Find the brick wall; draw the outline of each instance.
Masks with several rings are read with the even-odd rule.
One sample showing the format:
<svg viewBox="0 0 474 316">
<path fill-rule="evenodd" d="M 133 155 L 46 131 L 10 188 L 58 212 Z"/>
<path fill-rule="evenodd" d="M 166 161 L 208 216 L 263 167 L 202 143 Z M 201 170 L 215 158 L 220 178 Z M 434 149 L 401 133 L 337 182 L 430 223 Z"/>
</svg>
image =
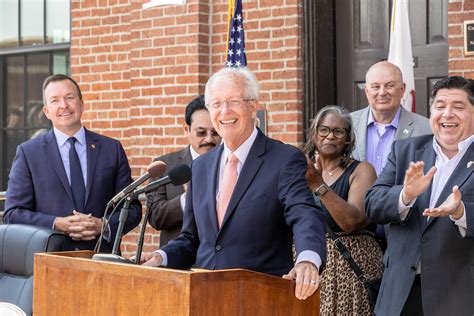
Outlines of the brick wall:
<svg viewBox="0 0 474 316">
<path fill-rule="evenodd" d="M 82 88 L 86 105 L 84 124 L 95 131 L 117 138 L 121 141 L 128 155 L 134 179 L 144 172 L 146 167 L 154 157 L 182 148 L 186 143 L 182 130 L 184 106 L 198 94 L 204 92 L 204 86 L 210 74 L 221 68 L 225 61 L 225 42 L 227 27 L 227 0 L 187 0 L 187 5 L 158 7 L 143 10 L 139 1 L 105 0 L 91 1 L 72 1 L 71 72 Z M 302 55 L 302 0 L 243 0 L 248 67 L 256 73 L 261 85 L 261 108 L 267 110 L 267 128 L 270 136 L 295 145 L 300 145 L 303 140 Z M 134 250 L 139 228 L 125 236 L 122 247 L 126 256 Z M 145 250 L 155 249 L 159 242 L 159 233 L 148 227 Z"/>
<path fill-rule="evenodd" d="M 449 42 L 448 41 L 449 49 L 449 71 L 450 75 L 461 75 L 474 80 L 474 56 L 465 56 L 464 51 L 464 21 L 470 20 L 474 20 L 474 1 L 470 0 L 450 0 L 449 3 L 448 20 Z"/>
</svg>

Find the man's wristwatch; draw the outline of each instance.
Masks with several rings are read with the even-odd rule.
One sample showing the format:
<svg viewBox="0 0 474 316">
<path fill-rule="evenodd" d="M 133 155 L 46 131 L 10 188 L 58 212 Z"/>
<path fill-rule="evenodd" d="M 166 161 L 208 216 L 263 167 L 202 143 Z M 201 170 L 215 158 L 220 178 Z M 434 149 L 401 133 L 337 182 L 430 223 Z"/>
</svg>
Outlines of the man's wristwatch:
<svg viewBox="0 0 474 316">
<path fill-rule="evenodd" d="M 320 197 L 327 193 L 330 189 L 328 185 L 324 183 L 323 184 L 319 186 L 316 190 L 313 191 L 316 195 Z"/>
</svg>

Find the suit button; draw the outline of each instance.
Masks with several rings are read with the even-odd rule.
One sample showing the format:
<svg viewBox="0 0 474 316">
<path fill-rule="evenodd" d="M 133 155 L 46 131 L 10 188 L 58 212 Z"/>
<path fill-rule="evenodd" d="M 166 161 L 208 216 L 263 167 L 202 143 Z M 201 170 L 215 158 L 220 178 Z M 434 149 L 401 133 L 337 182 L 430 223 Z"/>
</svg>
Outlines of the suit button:
<svg viewBox="0 0 474 316">
<path fill-rule="evenodd" d="M 413 271 L 416 271 L 416 267 L 413 266 L 409 268 Z"/>
<path fill-rule="evenodd" d="M 220 251 L 222 248 L 222 246 L 221 245 L 217 245 L 215 248 L 216 251 Z"/>
<path fill-rule="evenodd" d="M 421 240 L 424 244 L 427 240 L 424 236 Z"/>
</svg>

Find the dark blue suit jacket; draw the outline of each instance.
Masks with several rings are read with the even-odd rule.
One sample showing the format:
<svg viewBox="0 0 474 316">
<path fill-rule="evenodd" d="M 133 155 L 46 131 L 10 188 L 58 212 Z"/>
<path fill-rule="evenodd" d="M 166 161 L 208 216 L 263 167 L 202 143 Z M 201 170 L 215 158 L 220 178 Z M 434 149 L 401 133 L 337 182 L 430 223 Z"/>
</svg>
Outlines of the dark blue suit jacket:
<svg viewBox="0 0 474 316">
<path fill-rule="evenodd" d="M 308 189 L 305 177 L 306 167 L 306 160 L 302 152 L 293 147 L 266 137 L 260 131 L 243 166 L 220 230 L 218 230 L 216 211 L 216 199 L 218 171 L 223 145 L 195 160 L 192 167 L 192 179 L 188 189 L 182 234 L 163 248 L 168 257 L 168 267 L 186 269 L 192 266 L 208 269 L 242 268 L 280 276 L 288 272 L 293 266 L 292 244 L 294 236 L 297 254 L 304 250 L 316 251 L 324 262 L 326 255 L 325 231 L 322 217 L 318 213 L 311 193 Z"/>
<path fill-rule="evenodd" d="M 56 217 L 62 217 L 71 215 L 74 208 L 74 204 L 71 190 L 53 131 L 49 132 L 18 146 L 16 156 L 9 177 L 4 218 L 4 223 L 11 223 L 28 224 L 51 228 Z M 84 213 L 90 213 L 94 216 L 99 218 L 103 216 L 108 201 L 123 188 L 132 182 L 130 168 L 124 151 L 119 141 L 86 130 L 87 156 L 87 169 L 86 199 Z M 139 224 L 141 217 L 141 204 L 136 200 L 132 205 L 124 231 L 126 233 Z M 111 233 L 111 243 L 102 242 L 102 250 L 110 252 L 112 248 L 115 235 L 117 229 L 119 211 L 112 216 L 110 223 Z M 75 241 L 68 238 L 66 249 L 93 249 L 97 239 L 92 241 Z"/>
</svg>

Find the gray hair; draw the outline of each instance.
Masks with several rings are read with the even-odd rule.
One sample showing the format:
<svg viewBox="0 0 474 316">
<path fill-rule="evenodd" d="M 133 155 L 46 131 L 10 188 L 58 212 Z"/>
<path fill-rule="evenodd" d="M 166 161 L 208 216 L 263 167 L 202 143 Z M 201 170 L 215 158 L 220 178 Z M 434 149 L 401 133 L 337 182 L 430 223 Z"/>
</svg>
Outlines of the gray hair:
<svg viewBox="0 0 474 316">
<path fill-rule="evenodd" d="M 226 79 L 232 82 L 239 82 L 243 84 L 243 93 L 245 99 L 250 99 L 259 100 L 259 84 L 257 79 L 255 75 L 246 67 L 242 67 L 236 68 L 227 67 L 223 68 L 211 76 L 206 85 L 205 90 L 205 102 L 207 106 L 210 102 L 210 92 L 214 84 L 222 79 Z"/>
<path fill-rule="evenodd" d="M 317 148 L 315 144 L 314 139 L 315 135 L 317 135 L 317 128 L 322 120 L 329 114 L 333 113 L 339 116 L 346 122 L 348 131 L 347 139 L 348 143 L 344 151 L 343 156 L 341 160 L 341 167 L 346 167 L 348 163 L 353 151 L 355 147 L 355 134 L 354 130 L 353 123 L 350 113 L 343 107 L 336 105 L 328 105 L 322 109 L 317 113 L 315 118 L 312 120 L 310 128 L 307 131 L 307 140 L 304 146 L 303 150 L 307 157 L 313 161 L 317 152 Z"/>
</svg>

